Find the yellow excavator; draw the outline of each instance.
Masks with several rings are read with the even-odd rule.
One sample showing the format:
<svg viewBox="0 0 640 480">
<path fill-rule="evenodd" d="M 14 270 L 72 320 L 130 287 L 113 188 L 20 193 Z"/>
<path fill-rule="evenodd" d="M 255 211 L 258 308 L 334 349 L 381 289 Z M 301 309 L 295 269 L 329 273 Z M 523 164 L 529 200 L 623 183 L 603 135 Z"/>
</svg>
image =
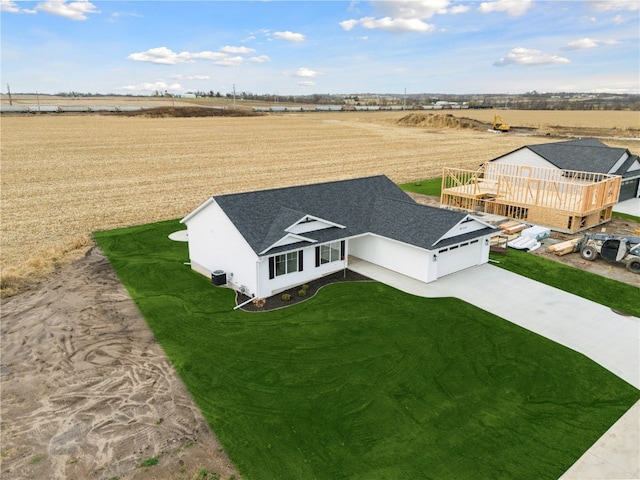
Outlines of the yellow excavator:
<svg viewBox="0 0 640 480">
<path fill-rule="evenodd" d="M 505 124 L 503 120 L 498 114 L 494 115 L 493 124 L 493 130 L 503 132 L 509 132 L 511 127 L 507 124 Z"/>
</svg>

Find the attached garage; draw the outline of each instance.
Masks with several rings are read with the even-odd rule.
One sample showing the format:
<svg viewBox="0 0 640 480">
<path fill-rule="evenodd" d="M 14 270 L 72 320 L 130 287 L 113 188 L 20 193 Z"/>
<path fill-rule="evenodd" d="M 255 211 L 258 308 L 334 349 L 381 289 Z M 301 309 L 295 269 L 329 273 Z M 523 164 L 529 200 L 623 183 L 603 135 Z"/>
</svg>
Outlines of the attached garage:
<svg viewBox="0 0 640 480">
<path fill-rule="evenodd" d="M 619 201 L 623 201 L 638 197 L 640 197 L 640 178 L 630 178 L 632 179 L 623 178 L 621 183 Z"/>
<path fill-rule="evenodd" d="M 436 261 L 437 267 L 437 278 L 468 268 L 481 264 L 483 256 L 483 245 L 480 239 L 474 239 L 467 242 L 440 249 L 434 254 L 438 257 Z"/>
</svg>

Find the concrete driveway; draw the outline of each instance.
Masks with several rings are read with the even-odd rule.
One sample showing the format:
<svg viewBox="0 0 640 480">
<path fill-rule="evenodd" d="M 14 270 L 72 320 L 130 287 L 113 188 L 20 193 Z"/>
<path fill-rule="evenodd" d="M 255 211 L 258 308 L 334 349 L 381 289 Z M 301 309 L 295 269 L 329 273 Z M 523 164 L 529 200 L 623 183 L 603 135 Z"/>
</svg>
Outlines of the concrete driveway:
<svg viewBox="0 0 640 480">
<path fill-rule="evenodd" d="M 640 318 L 616 314 L 609 308 L 488 264 L 461 271 L 427 284 L 355 258 L 349 258 L 350 269 L 405 292 L 424 297 L 456 297 L 481 308 L 583 354 L 595 361 L 635 387 L 640 389 Z M 562 480 L 579 479 L 640 479 L 640 402 L 631 409 L 562 476 Z"/>
<path fill-rule="evenodd" d="M 640 217 L 640 198 L 634 198 L 621 202 L 613 206 L 613 211 L 623 213 Z"/>
</svg>

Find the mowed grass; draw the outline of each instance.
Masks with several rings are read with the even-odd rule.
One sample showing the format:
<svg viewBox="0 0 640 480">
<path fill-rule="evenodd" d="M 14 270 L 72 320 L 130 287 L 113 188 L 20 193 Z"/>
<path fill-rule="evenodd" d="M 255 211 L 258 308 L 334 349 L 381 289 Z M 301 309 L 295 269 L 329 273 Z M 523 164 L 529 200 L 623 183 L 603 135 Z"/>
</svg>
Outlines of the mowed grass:
<svg viewBox="0 0 640 480">
<path fill-rule="evenodd" d="M 639 291 L 637 287 L 582 270 L 557 262 L 532 255 L 527 252 L 510 249 L 508 255 L 496 254 L 491 254 L 491 258 L 498 262 L 500 267 L 513 272 L 541 282 L 600 304 L 608 306 L 615 310 L 638 317 L 640 317 L 640 310 Z"/>
<path fill-rule="evenodd" d="M 230 290 L 211 286 L 209 280 L 189 270 L 186 244 L 169 241 L 167 235 L 183 228 L 177 221 L 172 221 L 94 234 L 216 434 L 245 479 L 390 479 L 407 478 L 470 479 L 559 478 L 640 396 L 639 391 L 587 358 L 477 308 L 453 298 L 435 299 L 416 298 L 378 283 L 335 284 L 324 288 L 313 299 L 285 309 L 252 314 L 233 310 L 234 296 Z"/>
<path fill-rule="evenodd" d="M 437 177 L 435 178 L 428 179 L 407 183 L 402 184 L 398 186 L 405 191 L 425 195 L 441 197 L 442 177 Z"/>
</svg>

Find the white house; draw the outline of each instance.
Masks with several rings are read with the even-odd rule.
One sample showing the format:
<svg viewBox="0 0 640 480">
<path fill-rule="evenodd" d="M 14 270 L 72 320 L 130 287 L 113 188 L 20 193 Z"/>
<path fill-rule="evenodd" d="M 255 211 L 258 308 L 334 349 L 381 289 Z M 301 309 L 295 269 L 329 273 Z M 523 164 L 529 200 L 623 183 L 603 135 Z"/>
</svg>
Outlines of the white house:
<svg viewBox="0 0 640 480">
<path fill-rule="evenodd" d="M 610 147 L 593 138 L 586 138 L 567 141 L 525 146 L 494 159 L 490 162 L 536 167 L 555 168 L 559 170 L 568 170 L 579 171 L 622 176 L 618 200 L 619 202 L 640 196 L 640 159 L 637 155 L 631 154 L 628 149 Z"/>
<path fill-rule="evenodd" d="M 361 259 L 425 282 L 431 282 L 444 275 L 487 262 L 489 253 L 489 238 L 496 228 L 471 215 L 418 204 L 384 175 L 364 178 L 211 197 L 181 221 L 187 228 L 189 255 L 192 268 L 205 276 L 215 276 L 222 271 L 229 286 L 255 297 L 264 298 L 328 274 L 348 268 L 350 256 Z"/>
</svg>

